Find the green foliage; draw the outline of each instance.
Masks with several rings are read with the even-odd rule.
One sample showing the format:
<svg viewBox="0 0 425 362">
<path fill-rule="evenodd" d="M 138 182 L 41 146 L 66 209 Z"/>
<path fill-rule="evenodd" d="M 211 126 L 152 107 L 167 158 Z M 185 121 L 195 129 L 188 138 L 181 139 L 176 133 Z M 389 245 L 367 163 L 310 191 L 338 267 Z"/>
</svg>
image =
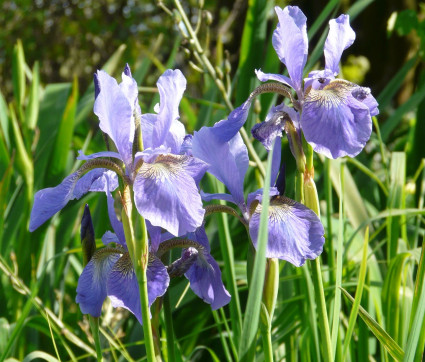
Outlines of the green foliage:
<svg viewBox="0 0 425 362">
<path fill-rule="evenodd" d="M 221 10 L 216 9 L 216 2 L 186 2 L 183 7 L 196 33 L 200 51 L 181 29 L 187 29 L 173 4 L 164 2 L 167 8 L 150 4 L 120 1 L 55 3 L 72 10 L 73 16 L 55 15 L 53 2 L 35 2 L 27 0 L 11 14 L 14 1 L 0 4 L 0 19 L 10 18 L 0 36 L 0 44 L 11 43 L 0 55 L 1 84 L 0 111 L 0 359 L 93 360 L 96 356 L 88 320 L 75 304 L 76 286 L 83 267 L 79 230 L 84 204 L 90 202 L 97 245 L 105 231 L 110 230 L 105 199 L 92 194 L 72 203 L 31 235 L 27 228 L 35 190 L 55 185 L 80 165 L 75 159 L 78 149 L 90 153 L 105 149 L 104 141 L 93 113 L 94 88 L 90 81 L 97 64 L 103 64 L 108 73 L 118 75 L 128 61 L 141 90 L 140 106 L 144 112 L 151 111 L 158 100 L 155 82 L 163 68 L 182 68 L 188 80 L 188 88 L 180 108 L 181 119 L 191 131 L 225 118 L 231 107 L 239 105 L 254 88 L 254 68 L 261 68 L 266 72 L 278 72 L 280 64 L 270 43 L 276 20 L 270 11 L 274 2 L 248 1 L 246 6 L 232 11 L 233 2 L 223 2 Z M 326 238 L 325 249 L 319 262 L 298 268 L 280 261 L 279 291 L 274 314 L 270 315 L 262 301 L 265 259 L 262 254 L 267 237 L 261 238 L 258 254 L 251 249 L 246 230 L 239 221 L 224 214 L 207 218 L 206 228 L 212 247 L 212 253 L 222 269 L 224 282 L 232 297 L 230 305 L 214 312 L 189 290 L 187 279 L 172 280 L 169 293 L 150 309 L 159 326 L 161 355 L 168 361 L 205 360 L 325 360 L 324 347 L 329 341 L 335 361 L 393 360 L 420 361 L 425 346 L 425 262 L 423 244 L 425 232 L 425 150 L 423 146 L 425 102 L 425 78 L 423 57 L 425 26 L 420 11 L 406 10 L 397 14 L 393 28 L 395 37 L 416 36 L 418 47 L 376 94 L 381 112 L 374 120 L 374 129 L 368 146 L 356 159 L 334 160 L 314 159 L 315 177 Z M 144 356 L 142 328 L 126 310 L 113 310 L 107 301 L 100 322 L 100 342 L 103 354 L 109 360 L 141 360 Z M 317 41 L 307 65 L 308 70 L 315 68 L 321 60 L 327 21 L 345 5 L 359 29 L 372 1 L 332 1 L 328 1 L 310 28 L 309 37 Z M 255 163 L 254 151 L 262 164 L 246 176 L 246 186 L 250 191 L 270 184 L 263 179 L 265 152 L 253 141 L 249 159 Z M 259 100 L 251 121 L 262 120 L 277 97 L 265 94 Z M 223 185 L 208 177 L 202 182 L 205 192 L 226 192 Z M 52 45 L 43 59 L 37 49 L 40 39 Z M 284 139 L 282 156 L 292 168 L 288 142 Z M 381 65 L 374 63 L 374 54 L 367 54 L 371 69 L 364 80 Z M 293 174 L 288 174 L 288 192 L 295 195 Z M 225 19 L 236 13 L 238 21 L 222 28 Z M 325 310 L 321 309 L 318 281 L 322 284 Z M 263 334 L 271 333 L 271 346 L 262 345 Z M 398 97 L 406 88 L 407 83 L 412 92 L 400 102 Z M 128 18 L 116 18 L 128 4 Z M 108 6 L 116 7 L 104 17 L 100 16 Z M 326 342 L 325 323 L 329 329 L 331 340 Z M 343 70 L 353 65 L 343 59 Z M 139 31 L 131 32 L 137 24 L 142 24 Z M 47 19 L 53 22 L 45 33 Z M 214 22 L 207 22 L 212 13 Z"/>
</svg>

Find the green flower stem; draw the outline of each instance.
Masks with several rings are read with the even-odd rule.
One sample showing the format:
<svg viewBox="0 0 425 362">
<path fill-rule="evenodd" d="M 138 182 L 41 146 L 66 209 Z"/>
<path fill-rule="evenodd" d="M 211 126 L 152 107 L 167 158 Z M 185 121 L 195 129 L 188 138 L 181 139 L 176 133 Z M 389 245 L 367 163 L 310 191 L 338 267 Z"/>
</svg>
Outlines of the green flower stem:
<svg viewBox="0 0 425 362">
<path fill-rule="evenodd" d="M 333 361 L 333 357 L 329 323 L 324 291 L 320 260 L 320 256 L 311 262 L 313 279 L 316 301 L 318 308 L 319 324 L 319 328 L 321 332 L 323 352 L 325 361 Z M 311 209 L 320 217 L 319 201 L 316 187 L 313 178 L 314 174 L 313 161 L 313 151 L 310 145 L 305 143 L 304 145 L 306 149 L 306 171 L 304 177 L 304 187 L 305 205 Z"/>
<path fill-rule="evenodd" d="M 265 324 L 261 323 L 261 332 L 263 344 L 264 361 L 269 362 L 273 362 L 273 350 L 271 336 L 271 322 L 267 327 Z"/>
<path fill-rule="evenodd" d="M 94 339 L 96 352 L 97 360 L 99 361 L 103 361 L 102 351 L 100 343 L 99 328 L 99 318 L 89 315 L 89 322 L 92 333 Z"/>
<path fill-rule="evenodd" d="M 266 262 L 266 273 L 263 291 L 263 301 L 261 313 L 261 333 L 263 341 L 263 348 L 265 361 L 273 361 L 273 352 L 271 335 L 272 321 L 277 299 L 279 284 L 279 261 L 275 258 L 268 258 Z"/>
<path fill-rule="evenodd" d="M 142 320 L 143 324 L 144 337 L 147 359 L 150 362 L 156 361 L 155 351 L 149 310 L 147 284 L 147 277 L 146 272 L 148 264 L 148 242 L 146 226 L 143 218 L 141 218 L 142 236 L 141 240 L 136 240 L 134 233 L 132 218 L 132 211 L 133 209 L 130 186 L 125 184 L 123 192 L 123 201 L 122 220 L 127 244 L 130 255 L 138 282 L 140 295 Z"/>
<path fill-rule="evenodd" d="M 167 358 L 168 362 L 175 362 L 176 359 L 175 354 L 175 349 L 174 332 L 172 315 L 171 304 L 170 298 L 168 290 L 167 290 L 163 297 L 163 301 L 164 319 L 166 340 L 167 352 Z M 170 251 L 161 259 L 168 265 L 170 264 L 172 260 Z"/>
<path fill-rule="evenodd" d="M 314 182 L 313 149 L 305 140 L 303 135 L 302 139 L 305 156 L 305 171 L 303 175 L 302 171 L 302 167 L 298 167 L 296 175 L 296 195 L 297 201 L 303 203 L 312 210 L 320 217 L 319 200 L 316 187 Z M 316 301 L 318 307 L 319 327 L 321 332 L 322 344 L 322 349 L 325 361 L 333 361 L 331 338 L 327 311 L 323 284 L 320 261 L 320 256 L 311 262 L 312 276 Z M 301 164 L 300 160 L 297 160 L 297 165 Z"/>
</svg>

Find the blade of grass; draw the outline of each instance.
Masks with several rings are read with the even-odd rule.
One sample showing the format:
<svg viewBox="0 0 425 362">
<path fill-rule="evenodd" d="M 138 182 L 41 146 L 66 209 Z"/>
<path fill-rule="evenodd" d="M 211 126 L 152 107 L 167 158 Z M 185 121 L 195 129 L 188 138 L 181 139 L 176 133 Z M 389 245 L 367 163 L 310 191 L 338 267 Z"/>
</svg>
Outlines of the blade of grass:
<svg viewBox="0 0 425 362">
<path fill-rule="evenodd" d="M 390 176 L 390 181 L 389 196 L 387 202 L 387 209 L 403 209 L 405 206 L 405 195 L 404 191 L 406 168 L 406 156 L 404 152 L 393 152 L 391 157 Z M 387 221 L 387 236 L 388 240 L 387 245 L 387 262 L 389 263 L 392 258 L 397 254 L 398 246 L 398 240 L 401 235 L 407 242 L 407 233 L 404 226 L 402 229 L 401 225 L 405 225 L 405 218 L 403 216 L 394 218 L 390 215 Z"/>
<path fill-rule="evenodd" d="M 392 78 L 387 84 L 386 86 L 376 98 L 380 109 L 386 109 L 386 108 L 394 96 L 403 84 L 403 81 L 407 74 L 415 65 L 418 60 L 417 54 L 411 58 L 403 64 L 403 65 L 400 69 Z"/>
<path fill-rule="evenodd" d="M 2 93 L 0 92 L 0 126 L 2 130 L 3 137 L 4 137 L 7 148 L 10 148 L 9 127 L 8 107 Z"/>
<path fill-rule="evenodd" d="M 342 360 L 345 360 L 346 354 L 347 354 L 355 324 L 363 294 L 363 289 L 365 282 L 367 267 L 367 256 L 369 237 L 369 230 L 370 229 L 366 228 L 363 247 L 362 258 L 358 279 L 358 282 L 355 295 L 355 299 L 353 305 L 350 315 L 346 334 L 345 335 L 343 349 Z"/>
<path fill-rule="evenodd" d="M 74 131 L 75 115 L 76 115 L 78 100 L 78 83 L 77 78 L 74 78 L 70 95 L 67 101 L 65 109 L 61 120 L 58 126 L 58 130 L 53 148 L 50 162 L 48 167 L 49 171 L 47 180 L 47 184 L 56 184 L 61 180 L 67 166 L 67 160 L 69 152 L 71 148 L 71 144 Z"/>
<path fill-rule="evenodd" d="M 406 114 L 412 110 L 418 107 L 418 106 L 425 98 L 425 85 L 424 85 L 419 89 L 411 96 L 409 98 L 406 102 L 396 109 L 392 114 L 385 122 L 382 127 L 381 132 L 383 141 L 387 142 L 391 133 L 399 124 L 403 119 Z"/>
<path fill-rule="evenodd" d="M 338 239 L 336 261 L 337 259 L 337 269 L 336 274 L 335 289 L 334 306 L 332 320 L 332 333 L 331 337 L 332 345 L 332 355 L 336 357 L 336 352 L 337 342 L 340 324 L 339 319 L 340 312 L 341 306 L 341 296 L 342 274 L 343 255 L 344 233 L 344 169 L 345 163 L 341 161 L 340 168 L 340 188 L 339 211 Z"/>
<path fill-rule="evenodd" d="M 405 350 L 405 361 L 420 361 L 423 354 L 425 342 L 425 321 L 424 317 L 425 309 L 425 249 L 423 244 L 421 248 L 421 255 L 417 272 L 416 277 L 415 289 L 410 322 L 410 329 L 407 344 Z M 416 353 L 416 359 L 414 357 Z"/>
<path fill-rule="evenodd" d="M 390 355 L 398 361 L 402 361 L 404 356 L 404 352 L 401 348 L 382 327 L 374 320 L 366 310 L 359 306 L 359 313 L 361 317 L 366 324 Z M 348 300 L 354 303 L 354 299 L 344 288 L 340 288 Z"/>
<path fill-rule="evenodd" d="M 260 218 L 260 223 L 258 237 L 257 251 L 254 264 L 251 283 L 250 283 L 246 310 L 242 328 L 242 333 L 240 342 L 238 355 L 240 361 L 250 361 L 254 360 L 255 354 L 255 345 L 260 313 L 262 295 L 265 273 L 266 258 L 265 256 L 268 237 L 268 218 L 269 196 L 272 158 L 270 155 L 268 159 L 262 199 L 261 203 L 262 207 Z M 273 153 L 271 151 L 269 155 Z"/>
</svg>

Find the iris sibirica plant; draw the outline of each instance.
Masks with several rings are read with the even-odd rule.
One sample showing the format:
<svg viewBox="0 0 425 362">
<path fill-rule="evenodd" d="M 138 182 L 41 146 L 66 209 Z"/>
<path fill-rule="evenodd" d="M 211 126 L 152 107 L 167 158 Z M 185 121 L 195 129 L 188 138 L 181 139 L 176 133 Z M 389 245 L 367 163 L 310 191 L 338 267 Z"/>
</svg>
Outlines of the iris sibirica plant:
<svg viewBox="0 0 425 362">
<path fill-rule="evenodd" d="M 78 159 L 86 162 L 76 171 L 64 179 L 60 185 L 38 191 L 35 195 L 29 229 L 34 231 L 74 199 L 78 199 L 90 192 L 105 192 L 111 229 L 102 236 L 103 248 L 96 249 L 88 206 L 85 211 L 82 224 L 82 235 L 85 266 L 78 282 L 76 300 L 83 313 L 95 318 L 100 317 L 104 300 L 109 296 L 112 306 L 126 308 L 143 324 L 148 361 L 155 358 L 149 307 L 166 293 L 171 278 L 185 275 L 194 293 L 216 310 L 228 304 L 231 298 L 222 281 L 219 265 L 212 255 L 205 227 L 205 217 L 217 211 L 235 215 L 247 229 L 247 236 L 255 247 L 250 249 L 253 257 L 258 246 L 261 215 L 266 209 L 267 241 L 265 250 L 268 266 L 262 299 L 267 310 L 265 348 L 271 348 L 271 324 L 278 283 L 277 259 L 287 261 L 297 267 L 303 266 L 307 260 L 316 260 L 313 275 L 320 314 L 326 359 L 331 360 L 328 324 L 318 258 L 323 250 L 325 233 L 320 218 L 318 197 L 314 179 L 313 150 L 329 158 L 354 157 L 362 150 L 370 136 L 372 128 L 371 117 L 378 114 L 378 105 L 369 89 L 338 78 L 340 59 L 343 51 L 353 43 L 356 35 L 349 24 L 348 14 L 329 21 L 330 27 L 324 50 L 325 69 L 312 71 L 304 76 L 308 52 L 306 17 L 298 7 L 283 8 L 275 7 L 279 22 L 273 36 L 273 45 L 280 60 L 286 66 L 289 76 L 256 72 L 259 81 L 278 81 L 260 85 L 241 106 L 233 110 L 226 119 L 188 135 L 179 119 L 179 105 L 186 87 L 186 80 L 180 70 L 166 70 L 157 83 L 160 99 L 154 114 L 142 114 L 138 98 L 138 87 L 127 65 L 123 71 L 121 84 L 102 70 L 95 74 L 95 97 L 94 112 L 99 119 L 99 127 L 114 149 L 89 155 L 80 152 Z M 249 165 L 248 149 L 239 132 L 246 122 L 254 97 L 265 92 L 277 92 L 290 100 L 272 107 L 265 120 L 252 128 L 251 134 L 264 145 L 271 159 L 270 190 L 263 193 L 263 188 L 247 194 L 245 178 Z M 295 201 L 285 195 L 285 167 L 281 161 L 281 144 L 284 132 L 288 138 L 289 146 L 297 164 Z M 228 193 L 206 193 L 201 190 L 201 180 L 207 171 L 227 188 Z M 181 257 L 168 264 L 168 252 L 175 248 L 182 248 Z M 236 206 L 206 204 L 217 199 L 226 201 Z M 264 198 L 268 206 L 263 207 Z"/>
</svg>

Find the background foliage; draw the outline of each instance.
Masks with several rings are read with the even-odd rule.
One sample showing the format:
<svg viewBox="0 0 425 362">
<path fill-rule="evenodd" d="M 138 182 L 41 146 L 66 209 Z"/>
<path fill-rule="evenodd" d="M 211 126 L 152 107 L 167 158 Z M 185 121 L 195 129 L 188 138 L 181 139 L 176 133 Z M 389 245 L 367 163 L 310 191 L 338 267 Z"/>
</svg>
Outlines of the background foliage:
<svg viewBox="0 0 425 362">
<path fill-rule="evenodd" d="M 155 83 L 159 75 L 168 67 L 181 69 L 189 81 L 180 112 L 188 133 L 226 117 L 229 105 L 215 81 L 199 62 L 171 1 L 164 2 L 171 15 L 154 1 L 6 1 L 0 4 L 0 85 L 0 358 L 63 360 L 85 359 L 94 353 L 88 323 L 75 303 L 75 287 L 82 268 L 79 228 L 84 203 L 90 203 L 97 239 L 108 229 L 105 198 L 93 194 L 72 203 L 50 222 L 32 234 L 27 231 L 34 192 L 41 188 L 54 186 L 80 164 L 74 159 L 79 148 L 90 154 L 105 148 L 92 108 L 94 97 L 92 75 L 99 67 L 118 77 L 127 61 L 140 87 L 142 112 L 151 111 L 158 100 Z M 344 77 L 370 88 L 380 104 L 380 112 L 369 144 L 357 158 L 338 161 L 315 159 L 315 175 L 326 233 L 325 251 L 322 257 L 324 281 L 330 319 L 337 322 L 335 332 L 336 360 L 414 360 L 420 360 L 424 343 L 424 261 L 422 249 L 424 235 L 425 153 L 423 138 L 425 134 L 424 4 L 416 1 L 309 1 L 289 2 L 302 8 L 308 19 L 310 44 L 318 44 L 317 49 L 310 49 L 309 69 L 323 65 L 322 50 L 327 21 L 341 13 L 349 13 L 358 38 L 342 59 Z M 273 5 L 286 6 L 284 1 L 224 1 L 205 1 L 203 9 L 197 1 L 184 2 L 185 11 L 194 26 L 199 22 L 199 39 L 214 68 L 215 77 L 224 81 L 229 102 L 237 107 L 256 86 L 254 68 L 274 73 L 283 69 L 271 46 L 271 36 L 276 24 Z M 213 255 L 221 262 L 226 288 L 239 290 L 228 307 L 212 313 L 210 308 L 187 290 L 187 280 L 173 280 L 171 290 L 177 359 L 216 360 L 236 359 L 232 336 L 236 333 L 238 308 L 244 312 L 247 294 L 246 258 L 249 245 L 245 230 L 236 220 L 214 216 L 206 224 Z M 321 351 L 309 265 L 297 269 L 281 261 L 280 286 L 277 308 L 273 321 L 273 341 L 276 360 L 319 360 Z M 106 306 L 102 322 L 102 338 L 105 356 L 111 360 L 139 359 L 143 357 L 142 330 L 134 318 Z M 246 127 L 263 118 L 276 97 L 263 95 Z M 247 190 L 257 189 L 263 181 L 254 168 L 246 178 Z M 353 303 L 343 296 L 338 310 L 338 285 L 358 300 Z M 295 169 L 286 142 L 283 152 L 288 171 Z M 203 187 L 214 191 L 221 187 L 208 178 Z M 288 172 L 288 194 L 293 197 L 293 175 Z M 260 340 L 257 357 L 262 360 Z M 360 301 L 361 308 L 352 308 Z"/>
</svg>

